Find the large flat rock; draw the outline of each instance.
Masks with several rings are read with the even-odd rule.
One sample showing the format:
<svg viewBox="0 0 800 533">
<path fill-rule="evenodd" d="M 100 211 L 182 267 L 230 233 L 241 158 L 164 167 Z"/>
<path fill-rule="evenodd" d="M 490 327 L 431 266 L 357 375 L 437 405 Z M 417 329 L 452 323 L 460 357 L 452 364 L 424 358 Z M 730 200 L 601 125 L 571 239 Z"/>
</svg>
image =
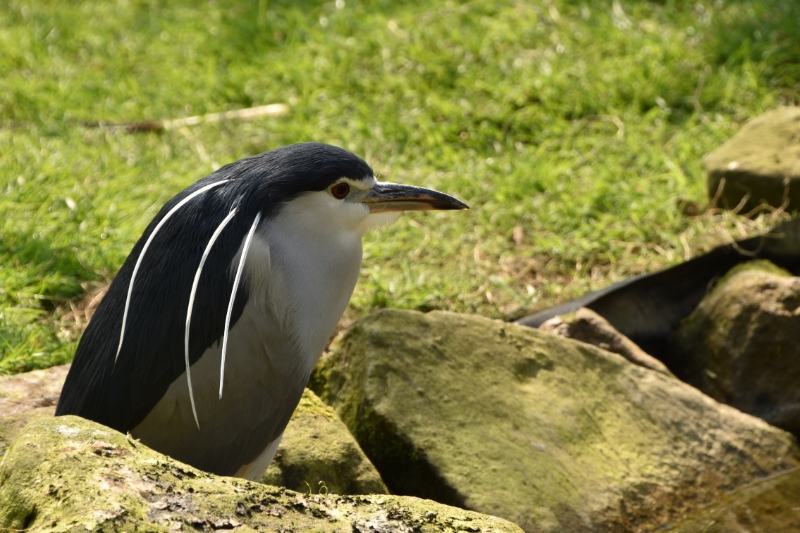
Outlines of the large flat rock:
<svg viewBox="0 0 800 533">
<path fill-rule="evenodd" d="M 582 343 L 527 328 L 478 317 L 439 312 L 386 311 L 374 314 L 356 324 L 323 363 L 313 381 L 319 395 L 336 408 L 393 493 L 416 495 L 507 518 L 530 532 L 653 531 L 755 480 L 796 468 L 799 452 L 791 435 L 707 397 L 694 388 L 664 374 L 634 365 L 619 356 Z"/>
<path fill-rule="evenodd" d="M 363 496 L 340 496 L 329 494 L 305 494 L 238 479 L 211 475 L 166 457 L 104 426 L 72 416 L 36 420 L 28 425 L 10 447 L 0 467 L 0 530 L 67 531 L 212 531 L 231 528 L 237 531 L 402 532 L 519 532 L 519 528 L 503 520 L 414 498 L 383 495 Z"/>
</svg>

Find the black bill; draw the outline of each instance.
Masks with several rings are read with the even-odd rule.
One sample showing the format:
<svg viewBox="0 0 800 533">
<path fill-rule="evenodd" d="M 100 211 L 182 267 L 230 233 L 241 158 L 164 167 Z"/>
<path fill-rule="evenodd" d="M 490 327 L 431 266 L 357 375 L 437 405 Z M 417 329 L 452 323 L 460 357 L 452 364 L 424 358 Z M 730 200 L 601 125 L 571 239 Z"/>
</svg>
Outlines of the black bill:
<svg viewBox="0 0 800 533">
<path fill-rule="evenodd" d="M 377 183 L 361 201 L 368 206 L 371 212 L 382 212 L 416 210 L 459 210 L 470 209 L 467 205 L 454 197 L 434 190 L 413 186 L 384 182 L 386 183 Z"/>
</svg>

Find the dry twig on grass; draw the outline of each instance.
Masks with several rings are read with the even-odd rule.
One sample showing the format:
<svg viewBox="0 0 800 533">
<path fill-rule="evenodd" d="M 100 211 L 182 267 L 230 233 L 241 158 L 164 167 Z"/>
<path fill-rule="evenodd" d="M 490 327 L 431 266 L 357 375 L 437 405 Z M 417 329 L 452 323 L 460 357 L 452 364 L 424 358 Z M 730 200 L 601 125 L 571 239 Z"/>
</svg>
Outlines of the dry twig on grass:
<svg viewBox="0 0 800 533">
<path fill-rule="evenodd" d="M 208 114 L 172 119 L 139 121 L 113 125 L 98 123 L 89 125 L 93 127 L 107 127 L 111 129 L 121 129 L 130 133 L 167 131 L 207 123 L 213 123 L 225 121 L 243 121 L 266 117 L 276 117 L 288 114 L 289 106 L 283 103 L 276 103 L 266 105 Z"/>
</svg>

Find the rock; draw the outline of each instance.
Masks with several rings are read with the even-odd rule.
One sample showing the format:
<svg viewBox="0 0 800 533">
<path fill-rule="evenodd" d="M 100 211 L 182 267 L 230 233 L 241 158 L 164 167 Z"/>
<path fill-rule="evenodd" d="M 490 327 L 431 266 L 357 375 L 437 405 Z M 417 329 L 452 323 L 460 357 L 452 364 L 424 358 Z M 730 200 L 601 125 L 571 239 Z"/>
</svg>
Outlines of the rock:
<svg viewBox="0 0 800 533">
<path fill-rule="evenodd" d="M 238 479 L 211 475 L 162 455 L 104 426 L 73 416 L 37 420 L 28 425 L 10 447 L 0 468 L 0 528 L 54 531 L 212 531 L 220 529 L 275 531 L 432 532 L 480 531 L 485 532 L 518 532 L 519 528 L 503 520 L 414 498 L 383 495 L 359 496 L 304 494 Z"/>
<path fill-rule="evenodd" d="M 0 376 L 0 456 L 1 458 L 10 443 L 26 423 L 34 419 L 53 415 L 70 365 L 62 365 L 43 370 L 39 370 L 8 376 Z"/>
<path fill-rule="evenodd" d="M 796 467 L 800 454 L 791 435 L 712 399 L 674 378 L 629 363 L 622 357 L 585 344 L 520 326 L 478 317 L 441 312 L 424 313 L 385 310 L 359 321 L 320 365 L 314 381 L 317 393 L 336 408 L 393 493 L 416 495 L 507 518 L 529 532 L 652 531 L 677 520 L 689 512 L 755 480 Z"/>
<path fill-rule="evenodd" d="M 316 492 L 325 491 L 337 494 L 389 494 L 387 489 L 375 468 L 366 457 L 353 436 L 331 408 L 323 403 L 312 391 L 306 390 L 290 421 L 275 458 L 263 478 L 263 483 L 284 487 L 301 492 L 311 491 Z"/>
<path fill-rule="evenodd" d="M 544 322 L 538 329 L 542 331 L 553 333 L 561 337 L 574 339 L 620 355 L 632 363 L 669 375 L 673 375 L 663 363 L 646 353 L 633 342 L 618 331 L 605 319 L 590 309 L 582 307 L 574 313 L 555 317 Z"/>
<path fill-rule="evenodd" d="M 765 268 L 764 261 L 734 270 L 720 282 L 676 332 L 667 364 L 682 378 L 717 400 L 759 417 L 774 425 L 800 435 L 800 345 L 800 279 L 773 267 L 771 271 L 758 270 Z"/>
<path fill-rule="evenodd" d="M 364 454 L 353 437 L 331 408 L 322 403 L 313 393 L 307 389 L 286 430 L 276 457 L 262 482 L 301 491 L 321 489 L 320 480 L 329 492 L 340 494 L 384 494 L 388 492 L 377 471 Z M 8 446 L 27 423 L 35 419 L 54 416 L 59 396 L 70 365 L 56 367 L 9 376 L 0 376 L 0 458 Z"/>
<path fill-rule="evenodd" d="M 749 196 L 739 211 L 745 213 L 751 211 L 763 202 L 775 207 L 782 206 L 788 200 L 787 211 L 800 209 L 800 107 L 782 107 L 766 113 L 750 121 L 731 139 L 708 155 L 705 160 L 708 195 L 713 199 L 718 193 L 721 180 L 726 181 L 718 199 L 718 206 L 729 208 L 737 207 L 748 194 Z"/>
</svg>

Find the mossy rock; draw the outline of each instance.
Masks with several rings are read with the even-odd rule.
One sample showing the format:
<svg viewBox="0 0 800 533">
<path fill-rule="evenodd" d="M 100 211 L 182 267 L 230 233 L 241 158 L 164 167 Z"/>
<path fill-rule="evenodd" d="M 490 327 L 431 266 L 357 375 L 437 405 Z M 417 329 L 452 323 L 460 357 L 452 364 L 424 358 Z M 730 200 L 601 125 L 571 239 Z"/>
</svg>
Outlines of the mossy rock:
<svg viewBox="0 0 800 533">
<path fill-rule="evenodd" d="M 329 406 L 325 405 L 312 391 L 306 390 L 286 429 L 279 449 L 262 482 L 301 491 L 327 491 L 338 494 L 384 494 L 389 493 L 377 471 L 363 452 L 354 438 Z M 70 365 L 65 365 L 9 376 L 0 376 L 0 458 L 4 454 L 8 446 L 29 422 L 40 418 L 52 417 Z"/>
<path fill-rule="evenodd" d="M 746 124 L 734 137 L 706 156 L 705 164 L 707 176 L 707 186 L 709 198 L 717 197 L 721 207 L 734 208 L 741 204 L 741 212 L 749 212 L 763 202 L 775 207 L 783 206 L 792 211 L 800 209 L 800 107 L 781 107 L 755 118 Z M 720 185 L 724 178 L 724 186 L 718 196 Z"/>
<path fill-rule="evenodd" d="M 756 271 L 771 274 L 780 277 L 792 277 L 792 274 L 784 268 L 779 267 L 770 261 L 766 260 L 752 260 L 740 264 L 732 268 L 714 284 L 714 289 L 725 286 L 728 281 L 735 276 L 743 272 L 751 272 Z"/>
<path fill-rule="evenodd" d="M 262 479 L 263 483 L 280 486 L 299 491 L 328 492 L 339 494 L 387 494 L 388 492 L 377 471 L 363 452 L 354 438 L 332 408 L 326 405 L 310 390 L 306 390 L 288 425 L 275 458 Z"/>
<path fill-rule="evenodd" d="M 760 478 L 795 468 L 799 453 L 791 435 L 711 399 L 694 388 L 667 375 L 634 365 L 617 355 L 581 343 L 528 328 L 479 317 L 442 312 L 423 313 L 385 309 L 358 322 L 322 362 L 312 383 L 323 400 L 334 406 L 393 493 L 415 495 L 507 518 L 531 532 L 651 531 L 677 521 L 686 514 Z"/>
<path fill-rule="evenodd" d="M 239 531 L 412 532 L 520 532 L 518 527 L 504 520 L 414 498 L 384 495 L 350 496 L 306 494 L 238 479 L 211 475 L 162 455 L 109 428 L 74 416 L 34 420 L 13 442 L 0 466 L 0 527 L 9 530 L 143 532 L 235 530 Z"/>
<path fill-rule="evenodd" d="M 800 435 L 800 349 L 798 334 L 800 330 L 800 279 L 766 262 L 751 262 L 731 271 L 683 322 L 675 334 L 668 355 L 671 366 L 679 376 L 717 400 L 759 417 L 774 425 Z"/>
</svg>

